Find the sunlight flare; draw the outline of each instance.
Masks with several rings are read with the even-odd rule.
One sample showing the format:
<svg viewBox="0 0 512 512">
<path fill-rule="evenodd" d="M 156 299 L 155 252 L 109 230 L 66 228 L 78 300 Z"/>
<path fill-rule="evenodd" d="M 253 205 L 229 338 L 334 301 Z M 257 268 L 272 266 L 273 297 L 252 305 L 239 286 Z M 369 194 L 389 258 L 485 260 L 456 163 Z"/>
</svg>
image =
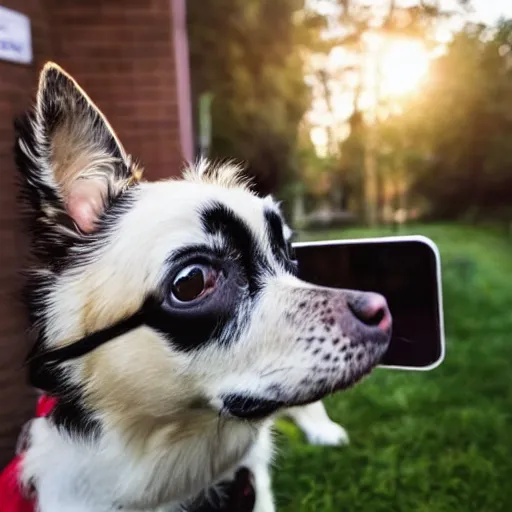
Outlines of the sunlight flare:
<svg viewBox="0 0 512 512">
<path fill-rule="evenodd" d="M 395 40 L 390 42 L 382 57 L 381 66 L 381 85 L 383 94 L 387 96 L 402 96 L 413 92 L 420 87 L 428 72 L 430 59 L 427 51 L 423 43 L 419 41 L 407 40 Z"/>
</svg>

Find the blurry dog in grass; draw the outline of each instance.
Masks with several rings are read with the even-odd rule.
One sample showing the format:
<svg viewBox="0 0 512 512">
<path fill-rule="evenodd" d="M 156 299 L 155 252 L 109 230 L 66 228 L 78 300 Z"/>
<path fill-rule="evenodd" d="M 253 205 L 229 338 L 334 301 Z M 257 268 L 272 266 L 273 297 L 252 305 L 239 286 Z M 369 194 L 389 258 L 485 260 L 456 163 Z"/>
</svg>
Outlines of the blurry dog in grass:
<svg viewBox="0 0 512 512">
<path fill-rule="evenodd" d="M 319 399 L 353 385 L 377 365 L 389 342 L 391 319 L 385 300 L 376 294 L 319 287 L 298 280 L 290 242 L 290 232 L 274 199 L 255 196 L 236 166 L 201 163 L 186 170 L 182 178 L 150 183 L 141 180 L 141 168 L 132 160 L 104 116 L 71 77 L 51 62 L 42 70 L 35 109 L 17 123 L 16 158 L 28 204 L 35 262 L 28 281 L 28 308 L 36 340 L 29 369 L 33 384 L 58 399 L 50 416 L 33 420 L 26 433 L 28 447 L 23 456 L 22 484 L 31 488 L 41 512 L 73 511 L 90 512 L 169 510 L 207 510 L 213 495 L 223 510 L 216 483 L 230 480 L 239 468 L 248 468 L 256 498 L 254 511 L 274 511 L 269 472 L 272 453 L 271 426 L 276 413 L 291 415 L 314 444 L 340 444 L 348 441 L 345 431 L 329 419 Z M 70 346 L 79 347 L 58 362 L 43 363 L 45 353 Z M 111 337 L 101 345 L 95 333 Z M 122 321 L 123 328 L 107 330 Z"/>
</svg>

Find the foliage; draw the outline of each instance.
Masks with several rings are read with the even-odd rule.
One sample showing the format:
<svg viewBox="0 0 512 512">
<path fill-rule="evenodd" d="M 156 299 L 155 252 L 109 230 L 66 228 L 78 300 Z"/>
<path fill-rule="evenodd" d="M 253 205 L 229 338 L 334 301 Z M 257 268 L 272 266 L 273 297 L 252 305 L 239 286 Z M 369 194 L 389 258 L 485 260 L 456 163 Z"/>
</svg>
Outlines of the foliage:
<svg viewBox="0 0 512 512">
<path fill-rule="evenodd" d="M 378 165 L 381 182 L 393 190 L 404 189 L 408 191 L 407 206 L 427 207 L 430 218 L 478 220 L 487 218 L 502 219 L 508 222 L 512 219 L 512 153 L 509 148 L 512 144 L 512 21 L 502 20 L 493 30 L 481 25 L 468 24 L 457 34 L 441 56 L 433 61 L 427 83 L 412 96 L 403 100 L 401 109 L 381 119 L 378 125 Z M 344 144 L 345 156 L 352 168 L 357 160 L 350 153 L 350 144 L 366 138 L 365 132 L 350 137 Z M 399 208 L 401 195 L 393 206 Z"/>
<path fill-rule="evenodd" d="M 509 481 L 512 470 L 512 439 L 510 432 L 512 425 L 512 381 L 509 368 L 512 351 L 510 332 L 512 328 L 512 265 L 510 240 L 495 232 L 448 225 L 415 228 L 413 232 L 430 236 L 439 246 L 442 258 L 447 351 L 445 362 L 434 371 L 423 373 L 379 369 L 352 390 L 333 396 L 325 402 L 331 417 L 346 427 L 351 438 L 351 445 L 341 448 L 307 446 L 296 426 L 283 420 L 279 425 L 279 453 L 274 474 L 274 486 L 280 512 L 339 511 L 362 512 L 460 512 L 473 511 L 506 512 L 512 509 L 512 490 Z M 316 233 L 314 238 L 349 238 L 392 234 L 386 231 L 353 230 L 341 232 Z"/>
<path fill-rule="evenodd" d="M 479 26 L 469 25 L 455 37 L 446 54 L 435 62 L 430 83 L 415 105 L 415 144 L 426 149 L 426 164 L 416 177 L 416 191 L 430 200 L 435 216 L 442 218 L 454 218 L 463 214 L 469 214 L 474 218 L 504 214 L 510 204 L 512 193 L 512 71 L 512 21 L 502 21 L 493 34 Z M 508 210 L 508 220 L 512 217 L 512 210 Z"/>
<path fill-rule="evenodd" d="M 322 0 L 333 7 L 328 15 L 319 13 L 300 0 L 188 0 L 190 54 L 194 105 L 203 92 L 213 92 L 211 157 L 234 158 L 246 163 L 261 192 L 279 191 L 284 198 L 296 200 L 299 195 L 304 205 L 329 202 L 333 207 L 347 208 L 369 219 L 395 208 L 411 208 L 428 212 L 432 218 L 449 219 L 512 218 L 512 21 L 503 20 L 494 30 L 478 25 L 467 25 L 456 34 L 443 55 L 432 62 L 428 79 L 413 95 L 395 98 L 378 97 L 378 121 L 373 124 L 359 102 L 363 90 L 364 62 L 368 55 L 364 40 L 369 32 L 378 33 L 386 40 L 421 40 L 428 49 L 439 45 L 434 32 L 451 15 L 438 7 L 444 3 L 433 0 L 412 2 L 349 0 Z M 338 125 L 327 126 L 327 156 L 319 156 L 309 137 L 314 122 L 306 115 L 314 98 L 325 103 L 329 115 L 333 120 L 333 89 L 349 91 L 353 114 L 348 118 L 349 136 L 339 145 Z M 351 58 L 334 70 L 327 56 L 341 47 Z"/>
<path fill-rule="evenodd" d="M 247 163 L 249 172 L 255 176 L 260 189 L 265 192 L 278 188 L 287 180 L 297 166 L 296 155 L 298 126 L 310 102 L 308 89 L 304 81 L 303 65 L 299 45 L 307 43 L 308 27 L 296 15 L 301 5 L 299 0 L 188 0 L 188 26 L 193 96 L 196 100 L 201 93 L 210 91 L 213 95 L 211 158 L 233 158 Z"/>
<path fill-rule="evenodd" d="M 327 16 L 330 28 L 324 32 L 321 45 L 311 46 L 317 64 L 313 72 L 313 80 L 317 85 L 318 95 L 322 96 L 330 115 L 334 119 L 332 108 L 333 90 L 340 90 L 340 83 L 347 82 L 342 88 L 352 96 L 352 114 L 347 121 L 350 129 L 348 138 L 341 143 L 337 151 L 332 141 L 334 126 L 327 127 L 329 154 L 338 156 L 339 165 L 331 165 L 333 175 L 330 181 L 335 186 L 343 189 L 344 203 L 365 216 L 369 224 L 376 222 L 376 218 L 383 171 L 379 163 L 379 150 L 372 119 L 389 110 L 379 85 L 379 72 L 386 49 L 391 41 L 402 40 L 408 41 L 419 40 L 428 48 L 434 48 L 437 44 L 434 34 L 439 23 L 452 14 L 441 9 L 437 2 L 427 2 L 421 1 L 404 4 L 392 0 L 376 3 L 357 0 L 326 0 L 332 6 Z M 360 102 L 363 93 L 375 97 L 377 105 L 375 109 L 364 109 Z M 329 56 L 343 49 L 346 63 L 339 63 L 335 66 L 330 65 Z M 374 74 L 375 85 L 370 86 L 369 72 Z M 378 46 L 369 43 L 379 37 Z M 352 201 L 347 201 L 348 192 L 351 192 Z M 369 65 L 369 56 L 374 60 L 374 64 Z M 324 58 L 318 58 L 323 52 Z"/>
</svg>

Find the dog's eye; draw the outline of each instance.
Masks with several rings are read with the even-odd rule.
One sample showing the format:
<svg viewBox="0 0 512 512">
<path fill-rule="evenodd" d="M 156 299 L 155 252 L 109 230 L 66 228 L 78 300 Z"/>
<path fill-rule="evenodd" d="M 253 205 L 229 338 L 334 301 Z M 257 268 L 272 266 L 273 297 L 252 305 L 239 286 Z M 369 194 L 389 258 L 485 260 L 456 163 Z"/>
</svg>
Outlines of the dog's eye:
<svg viewBox="0 0 512 512">
<path fill-rule="evenodd" d="M 179 272 L 172 283 L 171 289 L 172 297 L 181 302 L 190 302 L 202 297 L 214 289 L 217 278 L 217 273 L 213 268 L 203 265 L 190 265 Z"/>
</svg>

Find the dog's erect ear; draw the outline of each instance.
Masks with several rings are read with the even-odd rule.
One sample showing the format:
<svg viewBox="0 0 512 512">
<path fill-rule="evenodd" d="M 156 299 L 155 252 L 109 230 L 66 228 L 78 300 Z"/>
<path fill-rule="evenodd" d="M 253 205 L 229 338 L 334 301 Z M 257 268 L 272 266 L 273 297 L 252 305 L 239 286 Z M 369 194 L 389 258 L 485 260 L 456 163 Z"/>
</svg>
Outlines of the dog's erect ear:
<svg viewBox="0 0 512 512">
<path fill-rule="evenodd" d="M 48 63 L 41 72 L 35 110 L 25 118 L 17 122 L 16 156 L 19 169 L 25 180 L 26 188 L 40 225 L 50 231 L 54 242 L 58 235 L 79 237 L 86 233 L 94 231 L 97 219 L 116 197 L 139 179 L 141 173 L 133 164 L 104 116 L 73 79 L 56 64 Z"/>
</svg>

